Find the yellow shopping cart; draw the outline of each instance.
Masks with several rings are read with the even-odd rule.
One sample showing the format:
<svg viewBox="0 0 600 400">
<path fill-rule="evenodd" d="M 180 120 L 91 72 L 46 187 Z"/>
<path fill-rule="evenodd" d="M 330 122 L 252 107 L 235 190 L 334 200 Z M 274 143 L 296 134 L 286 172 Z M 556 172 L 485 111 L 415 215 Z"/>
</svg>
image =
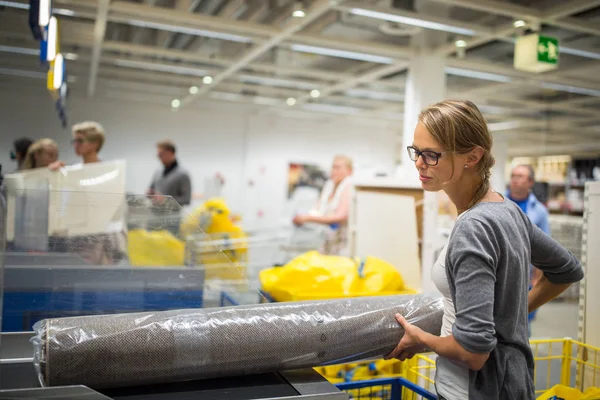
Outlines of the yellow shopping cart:
<svg viewBox="0 0 600 400">
<path fill-rule="evenodd" d="M 563 339 L 534 340 L 530 342 L 535 361 L 534 382 L 537 395 L 544 399 L 553 398 L 552 391 L 560 391 L 556 386 L 577 389 L 561 396 L 556 396 L 568 400 L 574 400 L 600 398 L 600 392 L 596 398 L 589 389 L 600 386 L 600 349 L 571 339 Z M 407 380 L 430 391 L 434 392 L 435 363 L 435 354 L 420 354 L 407 362 L 406 375 Z M 411 400 L 420 398 L 414 392 L 407 392 L 402 398 Z M 587 392 L 587 396 L 581 397 L 572 393 Z"/>
</svg>

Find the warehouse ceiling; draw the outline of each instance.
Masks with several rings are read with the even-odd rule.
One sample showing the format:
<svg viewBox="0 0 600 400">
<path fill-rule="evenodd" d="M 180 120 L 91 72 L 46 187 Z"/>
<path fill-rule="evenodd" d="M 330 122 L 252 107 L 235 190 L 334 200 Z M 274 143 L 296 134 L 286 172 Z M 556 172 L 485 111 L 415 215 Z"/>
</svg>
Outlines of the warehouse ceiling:
<svg viewBox="0 0 600 400">
<path fill-rule="evenodd" d="M 182 107 L 196 107 L 202 99 L 250 104 L 277 109 L 300 109 L 342 117 L 352 115 L 370 119 L 397 121 L 401 130 L 405 82 L 410 58 L 421 50 L 414 44 L 424 36 L 437 43 L 434 50 L 446 58 L 447 97 L 472 99 L 481 107 L 496 137 L 508 139 L 512 155 L 600 152 L 600 0 L 538 0 L 516 1 L 484 0 L 335 0 L 53 0 L 53 6 L 60 23 L 61 53 L 66 54 L 71 94 L 119 99 Z M 3 91 L 43 84 L 45 76 L 40 67 L 38 46 L 28 28 L 27 0 L 0 1 L 0 87 Z M 538 74 L 522 72 L 513 68 L 514 39 L 532 30 L 560 39 L 560 61 L 558 70 Z M 294 12 L 304 12 L 305 17 L 293 17 Z"/>
</svg>

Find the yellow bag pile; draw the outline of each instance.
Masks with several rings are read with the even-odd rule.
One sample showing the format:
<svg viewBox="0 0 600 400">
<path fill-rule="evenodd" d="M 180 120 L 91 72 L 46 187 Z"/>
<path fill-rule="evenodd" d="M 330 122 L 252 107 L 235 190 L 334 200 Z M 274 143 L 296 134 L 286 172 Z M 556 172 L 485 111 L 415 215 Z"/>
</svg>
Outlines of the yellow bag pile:
<svg viewBox="0 0 600 400">
<path fill-rule="evenodd" d="M 374 257 L 368 257 L 364 259 L 323 255 L 316 251 L 311 251 L 298 256 L 282 267 L 277 267 L 266 269 L 260 272 L 260 280 L 263 290 L 271 295 L 277 301 L 317 300 L 322 299 L 397 294 L 414 294 L 416 291 L 406 287 L 401 275 L 391 264 Z"/>
<path fill-rule="evenodd" d="M 600 399 L 600 388 L 591 387 L 586 390 L 583 394 L 580 390 L 562 385 L 556 385 L 536 399 L 538 400 L 551 400 L 555 399 L 568 400 L 596 400 Z"/>
</svg>

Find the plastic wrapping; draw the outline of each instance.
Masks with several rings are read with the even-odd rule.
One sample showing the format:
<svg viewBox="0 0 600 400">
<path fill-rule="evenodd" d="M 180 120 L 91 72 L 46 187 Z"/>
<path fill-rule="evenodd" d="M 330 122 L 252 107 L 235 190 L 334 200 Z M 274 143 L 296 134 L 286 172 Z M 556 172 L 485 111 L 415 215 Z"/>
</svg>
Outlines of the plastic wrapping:
<svg viewBox="0 0 600 400">
<path fill-rule="evenodd" d="M 42 320 L 34 326 L 34 362 L 42 386 L 81 384 L 94 388 L 104 388 L 150 384 L 206 378 L 241 375 L 342 363 L 379 358 L 391 352 L 403 335 L 403 330 L 393 316 L 400 312 L 408 321 L 433 334 L 439 335 L 443 312 L 443 304 L 440 297 L 428 294 L 372 297 L 289 303 L 281 303 L 208 309 L 196 309 L 51 319 Z"/>
</svg>

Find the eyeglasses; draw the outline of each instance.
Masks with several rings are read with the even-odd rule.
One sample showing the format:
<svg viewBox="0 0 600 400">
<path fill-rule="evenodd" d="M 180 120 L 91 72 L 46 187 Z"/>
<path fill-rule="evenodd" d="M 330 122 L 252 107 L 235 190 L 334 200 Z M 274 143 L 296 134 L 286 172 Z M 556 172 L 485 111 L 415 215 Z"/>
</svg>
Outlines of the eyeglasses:
<svg viewBox="0 0 600 400">
<path fill-rule="evenodd" d="M 418 158 L 422 157 L 424 163 L 429 166 L 437 166 L 439 159 L 443 154 L 448 152 L 436 152 L 428 150 L 423 151 L 419 151 L 419 150 L 412 146 L 408 146 L 407 149 L 409 157 L 412 161 L 417 162 Z"/>
</svg>

